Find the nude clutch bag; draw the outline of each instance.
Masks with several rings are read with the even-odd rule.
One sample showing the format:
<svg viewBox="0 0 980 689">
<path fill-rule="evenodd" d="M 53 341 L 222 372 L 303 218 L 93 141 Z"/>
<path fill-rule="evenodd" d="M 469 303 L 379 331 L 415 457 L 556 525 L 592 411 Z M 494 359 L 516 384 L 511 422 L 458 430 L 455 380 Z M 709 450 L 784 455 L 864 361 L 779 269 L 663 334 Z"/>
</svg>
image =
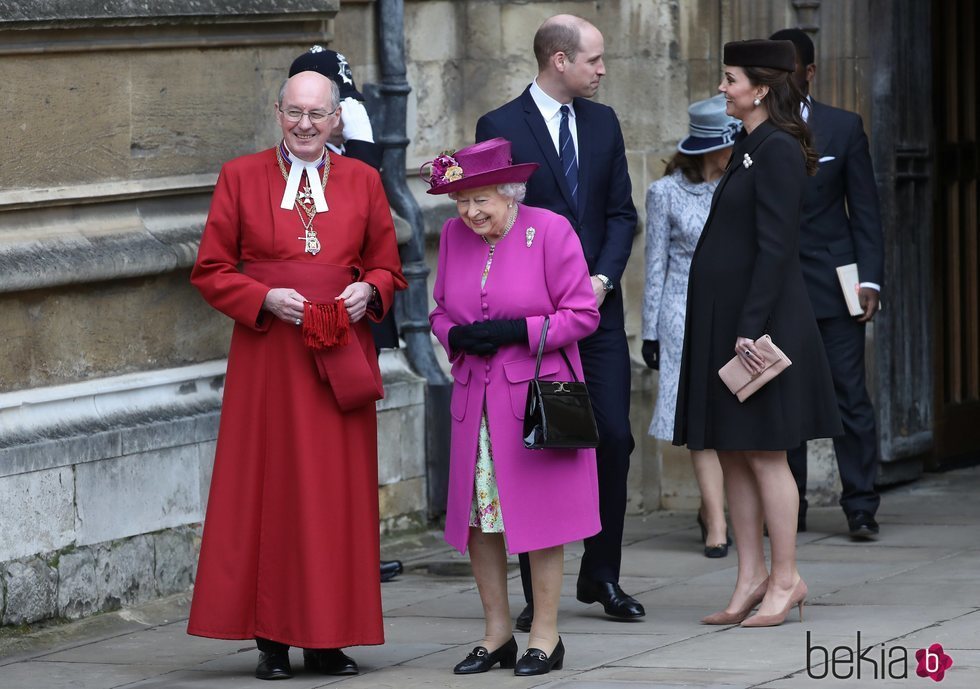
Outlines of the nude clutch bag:
<svg viewBox="0 0 980 689">
<path fill-rule="evenodd" d="M 739 402 L 743 402 L 767 383 L 778 375 L 792 364 L 791 360 L 771 341 L 770 335 L 766 334 L 754 341 L 756 348 L 765 360 L 766 366 L 762 372 L 754 375 L 747 370 L 737 356 L 733 358 L 718 371 L 719 376 L 733 394 L 737 396 Z"/>
</svg>

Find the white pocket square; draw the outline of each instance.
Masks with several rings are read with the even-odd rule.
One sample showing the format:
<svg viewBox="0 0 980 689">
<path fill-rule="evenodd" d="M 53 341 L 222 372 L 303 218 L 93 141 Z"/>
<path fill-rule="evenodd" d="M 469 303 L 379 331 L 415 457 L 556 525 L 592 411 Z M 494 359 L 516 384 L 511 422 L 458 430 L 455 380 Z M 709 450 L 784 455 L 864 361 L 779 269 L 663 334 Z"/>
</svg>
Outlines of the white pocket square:
<svg viewBox="0 0 980 689">
<path fill-rule="evenodd" d="M 827 162 L 831 161 L 835 159 L 835 156 L 824 156 L 820 158 L 819 158 L 818 162 L 821 163 Z"/>
</svg>

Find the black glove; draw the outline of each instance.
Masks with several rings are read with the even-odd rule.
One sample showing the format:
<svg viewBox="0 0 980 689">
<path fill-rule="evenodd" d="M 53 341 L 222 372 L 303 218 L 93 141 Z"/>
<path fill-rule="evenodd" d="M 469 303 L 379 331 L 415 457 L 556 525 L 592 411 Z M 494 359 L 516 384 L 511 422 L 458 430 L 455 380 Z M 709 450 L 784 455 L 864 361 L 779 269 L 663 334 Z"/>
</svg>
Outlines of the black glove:
<svg viewBox="0 0 980 689">
<path fill-rule="evenodd" d="M 517 342 L 526 342 L 528 337 L 526 322 L 523 318 L 512 320 L 491 320 L 475 323 L 471 326 L 475 334 L 496 347 Z"/>
<path fill-rule="evenodd" d="M 448 337 L 450 348 L 455 351 L 461 351 L 465 353 L 483 356 L 489 356 L 497 351 L 497 345 L 486 340 L 486 333 L 482 323 L 477 322 L 469 325 L 460 325 L 454 326 L 449 330 Z"/>
<path fill-rule="evenodd" d="M 659 356 L 660 349 L 658 340 L 643 340 L 641 351 L 642 358 L 648 367 L 654 370 L 659 370 L 660 361 Z"/>
</svg>

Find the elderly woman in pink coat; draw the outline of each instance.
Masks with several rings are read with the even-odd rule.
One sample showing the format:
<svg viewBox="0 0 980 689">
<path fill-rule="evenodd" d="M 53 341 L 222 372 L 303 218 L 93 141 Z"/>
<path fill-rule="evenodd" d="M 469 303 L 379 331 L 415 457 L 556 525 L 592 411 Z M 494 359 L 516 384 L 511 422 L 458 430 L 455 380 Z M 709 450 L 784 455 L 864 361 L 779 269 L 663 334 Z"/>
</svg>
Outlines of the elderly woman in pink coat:
<svg viewBox="0 0 980 689">
<path fill-rule="evenodd" d="M 557 614 L 562 580 L 564 544 L 592 536 L 600 530 L 596 466 L 594 450 L 530 450 L 523 447 L 522 426 L 528 382 L 534 375 L 537 350 L 545 317 L 550 318 L 540 378 L 569 381 L 572 375 L 561 354 L 563 348 L 579 380 L 583 377 L 576 341 L 594 332 L 600 319 L 580 241 L 565 218 L 547 210 L 521 205 L 526 182 L 538 164 L 511 165 L 510 142 L 497 137 L 432 160 L 429 194 L 448 194 L 456 203 L 459 217 L 448 220 L 442 230 L 434 297 L 437 306 L 430 315 L 432 330 L 449 355 L 454 383 L 451 404 L 452 441 L 445 537 L 448 543 L 469 555 L 485 613 L 485 634 L 481 643 L 453 670 L 458 674 L 485 672 L 498 663 L 520 675 L 537 675 L 561 668 L 565 650 L 557 631 Z M 506 553 L 529 552 L 535 613 L 526 651 L 518 661 L 507 592 Z"/>
</svg>

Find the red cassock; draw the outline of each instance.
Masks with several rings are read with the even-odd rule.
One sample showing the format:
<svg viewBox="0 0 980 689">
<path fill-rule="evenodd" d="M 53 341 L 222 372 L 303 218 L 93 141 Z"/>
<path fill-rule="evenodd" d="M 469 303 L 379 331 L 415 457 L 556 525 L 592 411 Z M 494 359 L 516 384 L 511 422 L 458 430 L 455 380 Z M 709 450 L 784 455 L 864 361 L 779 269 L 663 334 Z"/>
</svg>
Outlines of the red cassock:
<svg viewBox="0 0 980 689">
<path fill-rule="evenodd" d="M 394 291 L 405 287 L 388 203 L 376 170 L 355 160 L 333 155 L 325 195 L 330 210 L 316 215 L 314 223 L 322 249 L 314 256 L 305 252 L 304 230 L 298 211 L 279 208 L 286 184 L 272 149 L 230 161 L 221 170 L 191 280 L 210 304 L 234 320 L 215 461 L 188 629 L 189 634 L 226 639 L 264 638 L 302 648 L 336 648 L 383 643 L 379 558 L 376 412 L 373 402 L 342 412 L 330 384 L 321 379 L 312 352 L 303 344 L 302 329 L 261 310 L 268 286 L 243 273 L 251 262 L 274 262 L 282 274 L 305 274 L 330 265 L 350 267 L 353 275 L 376 286 L 384 308 L 370 317 L 379 319 L 392 303 Z M 368 324 L 364 319 L 352 326 L 352 345 L 362 349 L 379 390 L 381 378 Z"/>
</svg>

